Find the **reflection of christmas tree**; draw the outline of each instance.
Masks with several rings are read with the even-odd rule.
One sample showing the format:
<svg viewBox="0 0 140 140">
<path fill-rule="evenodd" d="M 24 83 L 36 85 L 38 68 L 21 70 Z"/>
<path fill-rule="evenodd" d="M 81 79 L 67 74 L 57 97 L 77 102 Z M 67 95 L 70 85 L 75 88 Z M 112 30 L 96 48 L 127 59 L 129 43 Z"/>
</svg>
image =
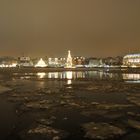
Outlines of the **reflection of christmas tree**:
<svg viewBox="0 0 140 140">
<path fill-rule="evenodd" d="M 72 59 L 70 50 L 69 49 L 68 54 L 66 65 L 66 68 L 72 68 L 73 63 L 72 65 Z"/>
</svg>

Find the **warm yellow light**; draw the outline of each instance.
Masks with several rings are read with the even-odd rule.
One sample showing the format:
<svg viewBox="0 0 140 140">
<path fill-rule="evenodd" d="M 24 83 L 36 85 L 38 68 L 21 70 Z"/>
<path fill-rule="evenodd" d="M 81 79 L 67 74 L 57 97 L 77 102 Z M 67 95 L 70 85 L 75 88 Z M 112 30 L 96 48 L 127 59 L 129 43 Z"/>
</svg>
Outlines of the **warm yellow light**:
<svg viewBox="0 0 140 140">
<path fill-rule="evenodd" d="M 72 71 L 68 71 L 67 73 L 66 71 L 66 78 L 70 80 L 70 79 L 74 78 L 72 76 Z"/>
<path fill-rule="evenodd" d="M 47 66 L 45 62 L 44 62 L 42 58 L 41 58 L 35 66 L 36 67 L 46 67 Z"/>
<path fill-rule="evenodd" d="M 67 80 L 67 85 L 71 85 L 72 84 L 72 80 Z"/>
<path fill-rule="evenodd" d="M 137 66 L 136 65 L 132 65 L 132 68 L 136 68 Z"/>
<path fill-rule="evenodd" d="M 9 66 L 14 67 L 18 66 L 17 65 L 17 63 L 13 63 Z"/>
<path fill-rule="evenodd" d="M 42 79 L 43 78 L 45 77 L 46 73 L 42 72 L 38 72 L 40 73 L 37 73 L 37 76 Z"/>
<path fill-rule="evenodd" d="M 13 63 L 9 65 L 3 64 L 0 65 L 1 68 L 5 68 L 12 67 L 16 67 L 17 65 L 17 63 Z"/>
</svg>

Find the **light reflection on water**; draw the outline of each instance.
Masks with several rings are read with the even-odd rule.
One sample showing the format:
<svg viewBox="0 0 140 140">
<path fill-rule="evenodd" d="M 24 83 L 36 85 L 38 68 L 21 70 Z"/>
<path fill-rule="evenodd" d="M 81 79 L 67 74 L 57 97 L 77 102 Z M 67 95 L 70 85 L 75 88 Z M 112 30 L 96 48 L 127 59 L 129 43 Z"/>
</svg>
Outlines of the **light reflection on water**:
<svg viewBox="0 0 140 140">
<path fill-rule="evenodd" d="M 117 80 L 123 80 L 127 82 L 127 81 L 130 82 L 132 81 L 134 83 L 140 83 L 140 74 L 127 74 L 115 73 L 111 73 L 104 71 L 64 71 L 62 72 L 48 72 L 44 73 L 46 72 L 30 73 L 25 73 L 19 74 L 19 75 L 21 79 L 28 79 L 33 78 L 37 76 L 37 78 L 42 79 L 65 79 L 67 80 L 67 84 L 72 84 L 72 80 L 77 79 L 90 79 L 95 80 L 93 79 L 102 80 L 112 80 L 110 79 Z M 18 73 L 13 74 L 17 76 L 18 74 Z"/>
<path fill-rule="evenodd" d="M 67 79 L 69 80 L 67 80 L 67 85 L 71 85 L 72 84 L 72 80 Z"/>
<path fill-rule="evenodd" d="M 126 80 L 124 79 L 129 80 L 140 80 L 140 74 L 123 74 L 123 79 Z"/>
<path fill-rule="evenodd" d="M 126 81 L 126 83 L 135 83 L 133 84 L 137 83 L 140 83 L 140 80 L 128 80 L 130 81 Z"/>
<path fill-rule="evenodd" d="M 97 71 L 99 72 L 95 71 L 88 71 L 82 72 L 78 71 L 76 72 L 70 71 L 66 71 L 64 72 L 50 72 L 46 73 L 42 72 L 43 73 L 37 73 L 37 76 L 39 76 L 39 78 L 43 78 L 56 79 L 78 79 L 91 78 L 100 79 L 107 78 L 111 78 L 116 77 L 114 74 L 102 72 L 101 70 L 101 72 Z"/>
<path fill-rule="evenodd" d="M 67 85 L 71 85 L 72 83 L 73 74 L 72 71 L 69 71 L 67 72 L 66 73 Z"/>
<path fill-rule="evenodd" d="M 66 71 L 66 79 L 70 79 L 69 80 L 73 78 L 73 74 L 72 71 L 68 71 L 67 73 Z"/>
<path fill-rule="evenodd" d="M 140 74 L 123 74 L 123 79 L 128 83 L 140 83 Z"/>
<path fill-rule="evenodd" d="M 37 73 L 37 75 L 40 79 L 45 78 L 46 73 L 42 72 L 38 72 L 40 73 Z"/>
<path fill-rule="evenodd" d="M 57 73 L 59 72 L 49 72 L 48 74 L 48 78 L 54 79 L 53 78 L 57 79 L 59 74 Z"/>
</svg>

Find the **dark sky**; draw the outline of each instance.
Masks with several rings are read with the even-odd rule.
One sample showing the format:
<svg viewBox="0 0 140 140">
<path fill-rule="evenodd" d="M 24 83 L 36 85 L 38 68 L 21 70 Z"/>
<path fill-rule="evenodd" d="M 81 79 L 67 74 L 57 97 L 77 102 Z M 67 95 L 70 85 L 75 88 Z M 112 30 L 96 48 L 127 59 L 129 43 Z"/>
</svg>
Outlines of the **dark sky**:
<svg viewBox="0 0 140 140">
<path fill-rule="evenodd" d="M 129 52 L 133 52 L 140 51 L 140 0 L 0 0 L 0 55 L 9 55 L 18 56 L 24 53 L 24 54 L 32 56 L 64 56 L 67 54 L 67 50 L 71 50 L 73 55 L 94 56 L 101 57 L 122 55 Z"/>
</svg>

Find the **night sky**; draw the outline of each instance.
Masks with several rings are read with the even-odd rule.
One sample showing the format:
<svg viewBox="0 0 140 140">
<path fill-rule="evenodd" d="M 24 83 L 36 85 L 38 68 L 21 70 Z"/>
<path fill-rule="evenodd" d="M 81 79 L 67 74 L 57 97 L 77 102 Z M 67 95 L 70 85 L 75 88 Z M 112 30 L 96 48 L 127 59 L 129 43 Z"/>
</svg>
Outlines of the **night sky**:
<svg viewBox="0 0 140 140">
<path fill-rule="evenodd" d="M 37 56 L 64 56 L 67 54 L 67 50 L 71 50 L 73 55 L 94 56 L 99 57 L 114 56 L 123 55 L 130 52 L 140 52 L 140 0 L 0 0 L 0 56 L 4 55 L 19 56 L 23 54 L 28 55 L 33 57 Z"/>
</svg>

